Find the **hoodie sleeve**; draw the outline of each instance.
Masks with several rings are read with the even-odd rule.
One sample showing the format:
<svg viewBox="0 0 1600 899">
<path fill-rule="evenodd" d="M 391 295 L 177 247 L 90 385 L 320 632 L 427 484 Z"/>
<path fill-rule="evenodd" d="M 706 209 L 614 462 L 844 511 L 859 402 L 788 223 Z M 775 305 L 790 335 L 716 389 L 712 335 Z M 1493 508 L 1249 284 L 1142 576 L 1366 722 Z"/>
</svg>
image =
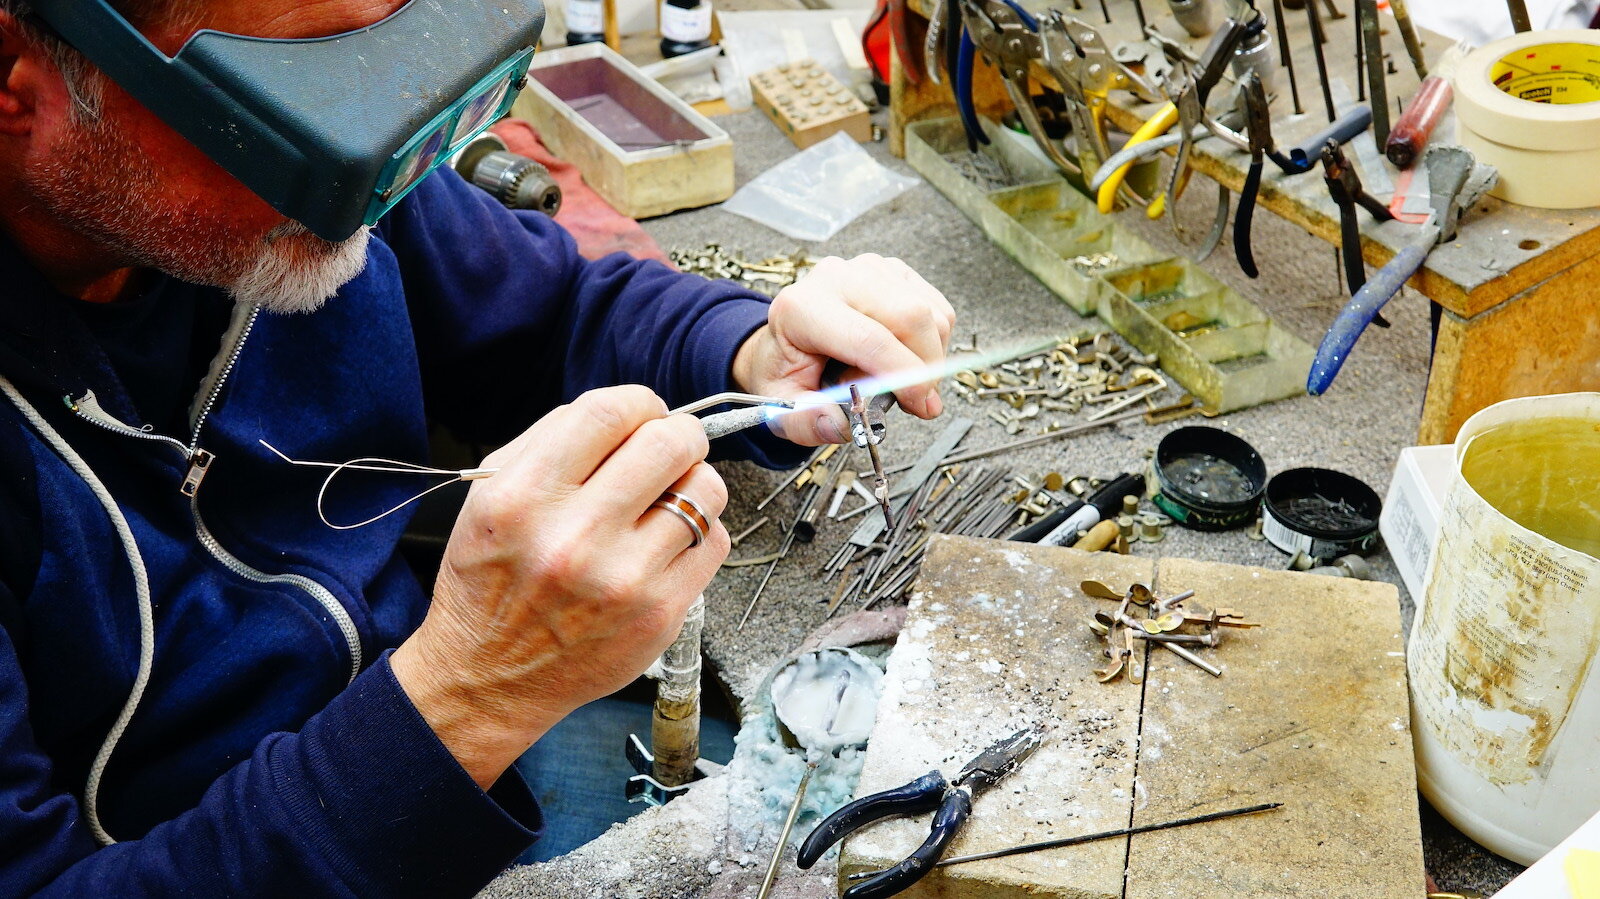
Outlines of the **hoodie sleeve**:
<svg viewBox="0 0 1600 899">
<path fill-rule="evenodd" d="M 487 794 L 480 790 L 429 729 L 392 674 L 386 653 L 296 733 L 276 733 L 263 740 L 249 757 L 216 781 L 193 809 L 150 830 L 144 837 L 101 848 L 91 836 L 76 796 L 56 785 L 49 757 L 35 744 L 28 722 L 26 689 L 9 636 L 0 628 L 0 895 L 52 897 L 113 896 L 125 897 L 212 896 L 251 897 L 472 897 L 536 838 L 541 827 L 539 812 L 525 786 L 512 773 Z"/>
<path fill-rule="evenodd" d="M 660 263 L 615 254 L 593 261 L 582 259 L 570 234 L 545 215 L 508 209 L 443 168 L 431 176 L 389 215 L 379 231 L 398 259 L 415 329 L 429 415 L 467 439 L 496 444 L 506 441 L 550 409 L 590 389 L 626 383 L 647 384 L 672 407 L 715 393 L 735 389 L 730 370 L 737 348 L 767 320 L 769 300 L 734 284 L 677 272 Z M 713 456 L 751 459 L 770 468 L 797 465 L 807 452 L 760 428 L 719 440 Z"/>
</svg>

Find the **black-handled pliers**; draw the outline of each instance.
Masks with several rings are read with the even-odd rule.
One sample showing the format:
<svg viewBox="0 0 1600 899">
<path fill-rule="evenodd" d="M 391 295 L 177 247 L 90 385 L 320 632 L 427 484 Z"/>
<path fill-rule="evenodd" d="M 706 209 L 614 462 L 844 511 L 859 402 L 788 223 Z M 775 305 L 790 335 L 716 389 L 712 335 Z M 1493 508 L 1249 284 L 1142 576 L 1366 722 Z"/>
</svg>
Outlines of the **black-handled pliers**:
<svg viewBox="0 0 1600 899">
<path fill-rule="evenodd" d="M 847 889 L 840 899 L 881 899 L 903 891 L 929 873 L 947 849 L 971 813 L 973 798 L 1014 771 L 1041 744 L 1045 728 L 1036 725 L 1016 732 L 992 744 L 969 763 L 954 780 L 948 780 L 936 769 L 898 788 L 882 791 L 852 801 L 824 819 L 799 847 L 797 867 L 808 870 L 833 845 L 852 832 L 884 818 L 934 812 L 929 837 L 904 860 Z"/>
<path fill-rule="evenodd" d="M 1348 288 L 1353 296 L 1366 281 L 1356 209 L 1357 203 L 1378 221 L 1388 221 L 1394 218 L 1387 207 L 1364 190 L 1357 173 L 1336 141 L 1328 140 L 1320 150 L 1326 185 L 1340 213 L 1341 237 L 1340 247 Z M 1381 326 L 1387 326 L 1386 322 L 1375 319 Z"/>
<path fill-rule="evenodd" d="M 1251 246 L 1251 231 L 1253 214 L 1261 184 L 1267 153 L 1273 149 L 1268 101 L 1264 86 L 1256 72 L 1250 70 L 1241 83 L 1240 95 L 1244 108 L 1250 155 L 1250 164 L 1239 197 L 1233 225 L 1233 243 L 1236 260 L 1242 272 L 1251 278 L 1257 278 L 1259 274 Z"/>
</svg>

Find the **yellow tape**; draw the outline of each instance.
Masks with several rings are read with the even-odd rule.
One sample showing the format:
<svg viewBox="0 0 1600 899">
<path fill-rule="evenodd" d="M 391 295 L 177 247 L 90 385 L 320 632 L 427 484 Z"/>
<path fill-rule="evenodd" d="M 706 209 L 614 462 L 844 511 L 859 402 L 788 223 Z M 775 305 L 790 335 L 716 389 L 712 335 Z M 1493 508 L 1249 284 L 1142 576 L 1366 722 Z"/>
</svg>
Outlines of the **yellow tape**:
<svg viewBox="0 0 1600 899">
<path fill-rule="evenodd" d="M 1503 55 L 1489 66 L 1488 74 L 1490 83 L 1507 95 L 1529 102 L 1560 104 L 1590 103 L 1600 99 L 1600 47 L 1590 44 L 1571 42 L 1552 42 L 1523 47 Z"/>
<path fill-rule="evenodd" d="M 1458 68 L 1453 83 L 1461 144 L 1501 172 L 1494 194 L 1513 203 L 1548 208 L 1576 208 L 1600 205 L 1600 121 L 1600 31 L 1565 29 L 1528 32 L 1493 42 L 1469 53 Z"/>
</svg>

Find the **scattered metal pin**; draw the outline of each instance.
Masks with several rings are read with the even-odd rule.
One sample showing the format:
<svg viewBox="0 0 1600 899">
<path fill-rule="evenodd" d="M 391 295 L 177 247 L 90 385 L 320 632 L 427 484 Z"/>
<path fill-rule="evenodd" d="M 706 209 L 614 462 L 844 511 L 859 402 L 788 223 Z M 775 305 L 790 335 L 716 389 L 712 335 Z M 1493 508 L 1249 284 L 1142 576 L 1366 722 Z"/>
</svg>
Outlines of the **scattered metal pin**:
<svg viewBox="0 0 1600 899">
<path fill-rule="evenodd" d="M 762 516 L 761 518 L 730 538 L 730 545 L 733 547 L 738 547 L 742 541 L 758 530 L 769 522 L 770 518 L 766 516 Z"/>
</svg>

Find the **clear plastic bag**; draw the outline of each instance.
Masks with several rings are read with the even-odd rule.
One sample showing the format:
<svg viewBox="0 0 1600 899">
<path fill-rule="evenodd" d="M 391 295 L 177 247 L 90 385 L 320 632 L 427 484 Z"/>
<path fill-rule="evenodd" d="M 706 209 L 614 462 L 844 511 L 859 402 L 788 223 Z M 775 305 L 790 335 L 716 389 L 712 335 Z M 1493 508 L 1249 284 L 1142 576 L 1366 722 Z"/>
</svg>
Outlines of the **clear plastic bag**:
<svg viewBox="0 0 1600 899">
<path fill-rule="evenodd" d="M 850 136 L 841 132 L 785 160 L 749 182 L 721 206 L 725 210 L 751 219 L 796 239 L 815 242 L 826 240 L 867 210 L 896 196 L 918 183 L 918 179 L 898 174 L 879 164 Z"/>
</svg>

